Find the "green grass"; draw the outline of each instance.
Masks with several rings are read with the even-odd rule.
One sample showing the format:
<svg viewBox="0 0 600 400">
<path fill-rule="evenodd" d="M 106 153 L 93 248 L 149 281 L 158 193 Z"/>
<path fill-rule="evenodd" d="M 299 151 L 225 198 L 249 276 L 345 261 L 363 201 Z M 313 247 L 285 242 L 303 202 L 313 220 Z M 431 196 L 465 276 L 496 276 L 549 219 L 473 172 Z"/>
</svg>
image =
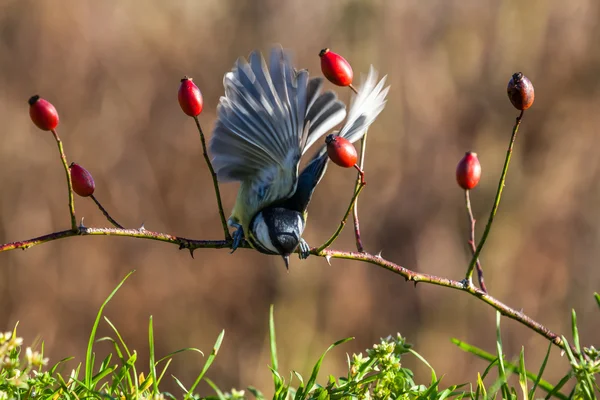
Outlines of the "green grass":
<svg viewBox="0 0 600 400">
<path fill-rule="evenodd" d="M 505 359 L 500 332 L 500 315 L 497 319 L 496 354 L 492 354 L 456 339 L 451 339 L 459 348 L 489 363 L 486 369 L 477 375 L 475 384 L 466 383 L 442 387 L 440 378 L 431 365 L 409 345 L 400 334 L 384 338 L 363 353 L 347 355 L 348 373 L 341 377 L 327 376 L 323 382 L 318 383 L 323 360 L 330 351 L 353 338 L 342 339 L 330 345 L 316 361 L 307 380 L 294 370 L 286 374 L 278 369 L 274 314 L 272 306 L 269 318 L 269 335 L 271 354 L 270 372 L 273 378 L 273 400 L 341 399 L 464 399 L 523 398 L 534 399 L 537 391 L 545 398 L 573 399 L 595 399 L 600 390 L 595 378 L 600 372 L 600 352 L 593 347 L 585 348 L 580 345 L 575 312 L 572 313 L 572 337 L 574 347 L 580 354 L 576 356 L 569 349 L 566 353 L 570 368 L 565 376 L 554 385 L 542 378 L 551 350 L 551 345 L 537 373 L 526 370 L 524 348 L 516 362 L 512 363 Z M 84 362 L 77 364 L 66 376 L 57 371 L 73 358 L 64 358 L 49 368 L 42 342 L 40 352 L 23 346 L 23 340 L 17 336 L 17 326 L 12 332 L 0 333 L 0 399 L 198 399 L 203 398 L 194 391 L 203 380 L 213 389 L 214 394 L 205 399 L 243 399 L 247 398 L 266 399 L 261 391 L 251 386 L 244 390 L 222 391 L 208 376 L 210 367 L 215 360 L 223 343 L 225 332 L 221 332 L 197 377 L 188 389 L 177 377 L 172 377 L 182 391 L 173 394 L 160 390 L 175 355 L 182 352 L 196 352 L 205 355 L 197 348 L 184 348 L 156 359 L 152 316 L 148 324 L 149 365 L 139 366 L 137 353 L 129 349 L 116 327 L 103 314 L 104 308 L 130 276 L 131 272 L 122 280 L 101 305 L 91 330 Z M 402 357 L 414 357 L 428 367 L 431 372 L 430 381 L 423 383 L 415 382 L 413 371 L 402 366 Z M 99 342 L 111 342 L 114 350 L 103 361 L 97 362 L 93 346 Z M 113 331 L 114 335 L 96 339 L 97 328 L 103 319 Z M 511 374 L 518 374 L 518 387 L 509 386 Z M 571 391 L 565 395 L 562 391 L 568 382 L 573 382 Z M 600 295 L 594 295 L 600 308 Z"/>
</svg>

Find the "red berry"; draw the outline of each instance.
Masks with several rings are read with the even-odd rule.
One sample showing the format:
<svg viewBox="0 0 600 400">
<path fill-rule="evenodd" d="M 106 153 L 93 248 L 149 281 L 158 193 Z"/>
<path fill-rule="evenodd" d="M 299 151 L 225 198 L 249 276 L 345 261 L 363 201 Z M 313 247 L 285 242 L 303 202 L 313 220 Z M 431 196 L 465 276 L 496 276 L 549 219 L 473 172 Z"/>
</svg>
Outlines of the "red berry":
<svg viewBox="0 0 600 400">
<path fill-rule="evenodd" d="M 327 152 L 330 159 L 336 164 L 345 168 L 351 168 L 357 163 L 357 153 L 355 148 L 351 142 L 344 138 L 333 134 L 331 134 L 326 137 Z"/>
<path fill-rule="evenodd" d="M 327 48 L 324 48 L 319 54 L 321 61 L 321 67 L 323 75 L 332 83 L 339 86 L 349 86 L 353 80 L 353 70 L 349 63 L 341 56 L 331 51 Z"/>
<path fill-rule="evenodd" d="M 460 187 L 466 190 L 470 190 L 477 186 L 480 180 L 481 174 L 481 166 L 476 153 L 472 152 L 467 152 L 463 158 L 459 162 L 456 169 L 456 178 L 458 183 Z"/>
<path fill-rule="evenodd" d="M 31 119 L 37 127 L 43 130 L 48 131 L 55 129 L 59 122 L 59 117 L 55 108 L 52 104 L 36 95 L 27 100 L 30 106 L 29 113 Z"/>
<path fill-rule="evenodd" d="M 531 107 L 534 101 L 534 88 L 530 80 L 520 72 L 513 74 L 508 84 L 507 91 L 508 97 L 515 108 L 519 110 L 525 110 Z"/>
<path fill-rule="evenodd" d="M 182 78 L 178 93 L 178 101 L 183 112 L 189 116 L 193 117 L 198 116 L 202 112 L 203 106 L 203 97 L 198 87 L 193 83 L 192 78 L 186 77 Z"/>
<path fill-rule="evenodd" d="M 85 169 L 76 163 L 72 163 L 69 168 L 70 168 L 73 191 L 80 196 L 85 197 L 91 196 L 94 192 L 95 188 L 95 183 L 91 174 Z"/>
</svg>

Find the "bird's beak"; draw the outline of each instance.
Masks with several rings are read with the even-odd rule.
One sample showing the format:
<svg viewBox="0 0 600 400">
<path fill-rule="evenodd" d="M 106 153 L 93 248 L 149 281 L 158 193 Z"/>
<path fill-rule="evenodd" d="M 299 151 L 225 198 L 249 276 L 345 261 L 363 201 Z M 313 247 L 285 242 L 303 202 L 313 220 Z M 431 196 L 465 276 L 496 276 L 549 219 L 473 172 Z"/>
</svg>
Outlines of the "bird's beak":
<svg viewBox="0 0 600 400">
<path fill-rule="evenodd" d="M 289 262 L 290 256 L 289 254 L 285 254 L 283 255 L 282 256 L 282 257 L 285 263 L 286 268 L 289 272 Z"/>
</svg>

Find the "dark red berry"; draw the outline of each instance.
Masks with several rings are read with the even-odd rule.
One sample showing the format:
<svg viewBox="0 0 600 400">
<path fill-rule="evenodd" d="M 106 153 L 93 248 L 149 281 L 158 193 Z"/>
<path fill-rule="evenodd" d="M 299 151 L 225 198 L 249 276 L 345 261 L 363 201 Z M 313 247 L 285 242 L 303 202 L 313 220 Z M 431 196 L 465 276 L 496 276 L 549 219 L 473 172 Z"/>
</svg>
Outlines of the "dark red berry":
<svg viewBox="0 0 600 400">
<path fill-rule="evenodd" d="M 76 163 L 72 163 L 69 168 L 70 168 L 72 186 L 74 192 L 80 196 L 85 197 L 91 196 L 94 192 L 95 188 L 95 183 L 93 178 L 91 174 L 85 169 Z"/>
<path fill-rule="evenodd" d="M 36 95 L 27 100 L 30 106 L 29 113 L 31 119 L 37 127 L 43 130 L 48 131 L 55 129 L 59 122 L 59 117 L 55 108 L 52 104 Z"/>
<path fill-rule="evenodd" d="M 456 178 L 458 183 L 460 187 L 466 190 L 472 189 L 476 187 L 480 180 L 481 174 L 481 166 L 476 153 L 472 152 L 467 152 L 463 158 L 459 162 L 456 169 Z"/>
<path fill-rule="evenodd" d="M 351 142 L 344 138 L 333 134 L 331 134 L 326 137 L 327 152 L 330 159 L 336 164 L 342 167 L 347 168 L 354 167 L 357 161 L 357 153 L 355 148 Z"/>
<path fill-rule="evenodd" d="M 353 78 L 353 70 L 349 63 L 341 56 L 331 51 L 327 48 L 324 48 L 319 54 L 321 62 L 321 67 L 323 75 L 332 83 L 339 86 L 348 86 L 352 84 Z"/>
<path fill-rule="evenodd" d="M 520 72 L 513 74 L 507 86 L 507 93 L 510 100 L 514 107 L 519 110 L 525 110 L 531 107 L 534 101 L 534 88 L 530 80 Z"/>
<path fill-rule="evenodd" d="M 186 77 L 182 78 L 178 93 L 178 101 L 183 112 L 189 116 L 193 117 L 198 116 L 202 112 L 203 106 L 203 97 L 198 87 L 193 82 L 192 78 Z"/>
</svg>

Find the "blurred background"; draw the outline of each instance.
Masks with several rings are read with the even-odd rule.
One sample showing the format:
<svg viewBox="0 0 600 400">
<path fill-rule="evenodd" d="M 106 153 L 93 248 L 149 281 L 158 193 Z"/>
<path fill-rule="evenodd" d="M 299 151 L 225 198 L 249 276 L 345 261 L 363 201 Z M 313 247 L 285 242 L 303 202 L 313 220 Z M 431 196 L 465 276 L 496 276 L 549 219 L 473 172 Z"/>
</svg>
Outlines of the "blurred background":
<svg viewBox="0 0 600 400">
<path fill-rule="evenodd" d="M 461 280 L 469 260 L 464 195 L 455 182 L 455 165 L 467 150 L 477 151 L 483 168 L 482 183 L 471 193 L 480 235 L 493 200 L 516 112 L 506 97 L 506 84 L 514 72 L 521 71 L 535 84 L 536 102 L 524 115 L 501 207 L 482 257 L 489 292 L 557 332 L 568 334 L 571 308 L 577 310 L 583 343 L 596 345 L 600 319 L 592 294 L 599 290 L 600 222 L 600 142 L 596 137 L 600 122 L 600 3 L 592 0 L 554 1 L 312 1 L 240 0 L 92 2 L 4 0 L 0 1 L 0 243 L 40 236 L 69 226 L 64 175 L 51 134 L 36 129 L 29 119 L 27 99 L 36 92 L 54 104 L 60 115 L 60 132 L 69 160 L 82 164 L 95 177 L 97 197 L 121 224 L 201 239 L 222 238 L 213 190 L 193 121 L 182 113 L 175 97 L 181 76 L 191 75 L 204 94 L 205 107 L 200 119 L 209 137 L 225 74 L 237 58 L 279 42 L 293 53 L 297 66 L 320 75 L 318 51 L 327 46 L 349 59 L 357 76 L 372 64 L 388 77 L 391 88 L 387 107 L 371 128 L 366 165 L 368 186 L 359 200 L 365 249 L 415 270 Z M 305 261 L 293 260 L 288 274 L 281 259 L 249 251 L 197 250 L 194 258 L 170 244 L 128 238 L 80 237 L 0 254 L 0 330 L 11 330 L 17 322 L 26 341 L 42 338 L 51 363 L 71 355 L 82 361 L 93 320 L 103 300 L 129 271 L 137 269 L 104 312 L 143 361 L 148 359 L 148 318 L 153 315 L 158 357 L 183 347 L 198 347 L 208 354 L 220 330 L 226 330 L 223 346 L 208 376 L 224 389 L 254 385 L 269 394 L 272 386 L 267 342 L 269 305 L 274 303 L 281 370 L 308 373 L 323 350 L 332 342 L 351 335 L 357 339 L 328 354 L 322 371 L 336 375 L 346 372 L 346 353 L 360 352 L 381 338 L 400 331 L 441 375 L 445 385 L 473 381 L 486 365 L 450 344 L 452 336 L 495 352 L 495 310 L 464 293 L 424 284 L 416 286 L 373 265 L 312 257 Z M 355 173 L 332 166 L 316 192 L 305 236 L 310 245 L 319 245 L 333 233 L 352 193 Z M 503 340 L 510 359 L 524 346 L 528 367 L 537 371 L 548 342 L 512 320 L 503 320 Z M 169 371 L 190 386 L 205 361 L 197 354 L 178 355 Z M 76 197 L 76 214 L 89 226 L 109 226 L 91 200 Z M 555 350 L 546 378 L 555 382 L 568 370 L 568 362 Z M 429 372 L 412 357 L 403 359 L 423 383 L 429 380 Z M 221 186 L 227 215 L 233 204 L 238 186 L 230 184 Z M 353 234 L 347 229 L 334 248 L 353 250 Z M 342 100 L 350 100 L 349 89 L 336 88 Z M 100 354 L 111 350 L 106 341 L 95 346 Z M 99 336 L 112 334 L 104 321 Z M 180 394 L 172 380 L 164 388 Z M 212 393 L 204 382 L 199 392 Z"/>
</svg>

